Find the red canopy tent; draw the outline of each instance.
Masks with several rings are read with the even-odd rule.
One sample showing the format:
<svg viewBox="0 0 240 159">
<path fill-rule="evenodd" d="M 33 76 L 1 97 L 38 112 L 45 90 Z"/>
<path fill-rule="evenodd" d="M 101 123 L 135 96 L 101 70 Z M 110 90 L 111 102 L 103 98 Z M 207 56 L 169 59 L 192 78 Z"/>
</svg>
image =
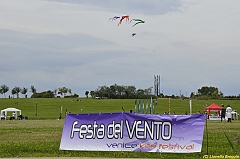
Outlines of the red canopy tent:
<svg viewBox="0 0 240 159">
<path fill-rule="evenodd" d="M 208 112 L 208 116 L 210 113 L 210 111 L 218 111 L 218 114 L 222 109 L 222 107 L 217 105 L 217 104 L 214 103 L 212 104 L 211 105 L 204 108 L 205 113 L 207 110 Z"/>
</svg>

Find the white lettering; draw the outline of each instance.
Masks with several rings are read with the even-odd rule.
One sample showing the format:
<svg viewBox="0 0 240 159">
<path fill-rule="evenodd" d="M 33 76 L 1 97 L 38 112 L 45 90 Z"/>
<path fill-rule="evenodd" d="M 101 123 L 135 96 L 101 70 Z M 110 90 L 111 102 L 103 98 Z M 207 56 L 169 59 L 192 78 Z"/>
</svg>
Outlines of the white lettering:
<svg viewBox="0 0 240 159">
<path fill-rule="evenodd" d="M 163 140 L 170 140 L 172 136 L 172 127 L 171 122 L 154 121 L 150 122 L 150 125 L 147 121 L 141 122 L 143 121 L 134 121 L 131 128 L 128 120 L 125 121 L 128 134 L 130 139 L 132 139 L 134 135 L 138 139 L 147 139 L 148 135 L 151 139 L 152 140 L 154 140 L 154 135 L 156 136 L 156 140 L 160 140 L 160 136 Z"/>
</svg>

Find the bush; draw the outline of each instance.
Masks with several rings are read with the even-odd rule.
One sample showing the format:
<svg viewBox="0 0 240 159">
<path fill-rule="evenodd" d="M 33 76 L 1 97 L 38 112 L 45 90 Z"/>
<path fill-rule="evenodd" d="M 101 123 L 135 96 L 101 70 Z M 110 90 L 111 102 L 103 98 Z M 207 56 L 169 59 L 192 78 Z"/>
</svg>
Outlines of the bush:
<svg viewBox="0 0 240 159">
<path fill-rule="evenodd" d="M 30 97 L 33 98 L 54 98 L 55 96 L 53 91 L 48 90 L 48 91 L 43 92 L 39 93 L 35 93 Z"/>
<path fill-rule="evenodd" d="M 68 96 L 64 96 L 64 98 L 78 98 L 80 96 L 76 94 L 75 94 Z"/>
</svg>

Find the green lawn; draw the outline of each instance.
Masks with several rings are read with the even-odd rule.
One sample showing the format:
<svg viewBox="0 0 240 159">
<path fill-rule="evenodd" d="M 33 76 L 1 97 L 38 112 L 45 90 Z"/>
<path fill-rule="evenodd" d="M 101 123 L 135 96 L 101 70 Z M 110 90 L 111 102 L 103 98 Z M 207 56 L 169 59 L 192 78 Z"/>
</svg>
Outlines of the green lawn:
<svg viewBox="0 0 240 159">
<path fill-rule="evenodd" d="M 4 121 L 0 121 L 0 157 L 41 157 L 55 157 L 59 156 L 72 157 L 123 157 L 130 158 L 130 157 L 139 158 L 201 158 L 205 155 L 216 155 L 227 155 L 231 156 L 238 155 L 240 159 L 240 144 L 235 142 L 236 138 L 240 138 L 240 121 L 235 120 L 231 123 L 215 121 L 207 121 L 207 130 L 205 126 L 204 138 L 201 153 L 180 154 L 166 153 L 152 153 L 130 152 L 99 152 L 77 151 L 59 151 L 59 147 L 60 143 L 64 120 L 57 120 L 62 106 L 63 106 L 63 117 L 65 117 L 65 109 L 72 113 L 85 113 L 108 112 L 120 112 L 123 105 L 126 112 L 134 108 L 134 99 L 103 99 L 105 100 L 87 99 L 83 98 L 80 102 L 75 99 L 64 99 L 60 98 L 52 99 L 8 99 L 2 98 L 0 101 L 0 110 L 10 107 L 14 107 L 22 110 L 23 116 L 28 116 L 30 120 L 18 120 L 12 121 L 8 120 Z M 240 111 L 240 100 L 216 100 L 192 100 L 193 112 L 201 111 L 202 113 L 204 107 L 213 103 L 219 104 L 231 104 L 232 108 Z M 171 109 L 171 113 L 184 114 L 187 110 L 189 113 L 189 100 L 171 100 L 170 103 Z M 158 99 L 158 103 L 155 108 L 155 112 L 161 114 L 168 111 L 168 99 Z M 36 115 L 36 101 L 37 103 L 37 117 Z M 18 105 L 14 104 L 18 101 Z"/>
<path fill-rule="evenodd" d="M 87 98 L 83 98 L 77 102 L 77 98 L 72 99 L 68 98 L 53 98 L 47 99 L 37 98 L 33 99 L 27 98 L 29 99 L 21 98 L 17 99 L 17 98 L 12 99 L 4 98 L 0 98 L 0 110 L 10 107 L 14 107 L 22 110 L 23 116 L 28 116 L 30 120 L 33 119 L 55 119 L 59 118 L 59 114 L 62 106 L 63 108 L 63 118 L 66 110 L 66 108 L 68 112 L 75 113 L 88 113 L 111 112 L 121 112 L 122 105 L 124 107 L 125 111 L 129 112 L 129 111 L 134 109 L 134 105 L 135 99 L 110 99 L 98 100 L 90 98 L 86 99 Z M 213 103 L 215 103 L 219 105 L 224 104 L 224 105 L 231 104 L 232 109 L 240 110 L 240 100 L 192 100 L 192 109 L 193 113 L 198 111 L 203 112 L 204 107 Z M 170 102 L 170 110 L 172 114 L 174 111 L 178 114 L 184 114 L 186 111 L 189 112 L 189 100 L 171 99 Z M 169 99 L 158 99 L 155 108 L 155 113 L 162 114 L 168 111 Z M 36 115 L 36 106 L 37 108 L 37 118 Z M 148 106 L 150 102 L 148 98 Z"/>
</svg>

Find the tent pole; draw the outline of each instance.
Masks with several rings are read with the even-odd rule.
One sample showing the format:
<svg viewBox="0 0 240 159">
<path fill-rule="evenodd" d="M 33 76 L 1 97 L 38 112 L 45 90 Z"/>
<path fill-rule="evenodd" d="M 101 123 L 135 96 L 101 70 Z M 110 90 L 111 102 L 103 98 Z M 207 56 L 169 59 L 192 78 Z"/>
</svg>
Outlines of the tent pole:
<svg viewBox="0 0 240 159">
<path fill-rule="evenodd" d="M 207 145 L 206 143 L 207 149 L 207 157 L 208 155 L 208 130 L 207 123 L 208 117 L 207 119 L 208 114 L 206 112 L 206 119 L 205 117 L 206 123 L 206 129 L 207 141 Z"/>
</svg>

